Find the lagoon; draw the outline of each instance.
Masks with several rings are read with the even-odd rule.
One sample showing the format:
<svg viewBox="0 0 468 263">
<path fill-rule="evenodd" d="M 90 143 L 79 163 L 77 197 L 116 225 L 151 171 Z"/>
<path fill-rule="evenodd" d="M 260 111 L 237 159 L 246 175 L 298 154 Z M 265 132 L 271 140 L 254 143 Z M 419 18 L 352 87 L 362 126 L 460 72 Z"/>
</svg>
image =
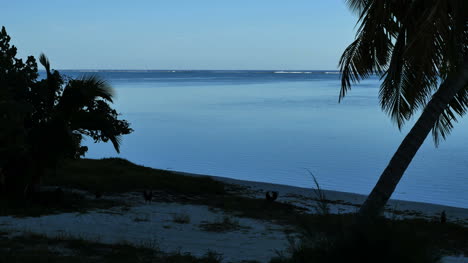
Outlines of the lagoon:
<svg viewBox="0 0 468 263">
<path fill-rule="evenodd" d="M 380 108 L 378 100 L 379 78 L 373 77 L 356 85 L 342 102 L 338 103 L 340 84 L 339 75 L 331 71 L 90 71 L 60 71 L 66 75 L 97 74 L 107 79 L 116 90 L 115 108 L 130 122 L 135 132 L 124 137 L 120 155 L 115 152 L 110 144 L 95 144 L 89 139 L 84 143 L 89 146 L 88 158 L 121 157 L 142 165 L 157 168 L 227 177 L 236 179 L 275 183 L 295 186 L 312 187 L 314 182 L 306 169 L 313 172 L 324 189 L 365 194 L 369 193 L 394 152 L 415 120 L 411 121 L 400 131 Z M 468 208 L 468 147 L 467 120 L 462 120 L 447 139 L 437 149 L 429 136 L 408 169 L 392 197 L 396 199 L 426 202 Z"/>
</svg>

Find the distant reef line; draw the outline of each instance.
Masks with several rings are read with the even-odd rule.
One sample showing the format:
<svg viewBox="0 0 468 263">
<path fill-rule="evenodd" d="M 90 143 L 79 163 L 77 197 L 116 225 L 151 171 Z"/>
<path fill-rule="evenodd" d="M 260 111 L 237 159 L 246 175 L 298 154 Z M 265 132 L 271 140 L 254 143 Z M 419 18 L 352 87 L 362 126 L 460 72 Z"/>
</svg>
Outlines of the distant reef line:
<svg viewBox="0 0 468 263">
<path fill-rule="evenodd" d="M 337 74 L 341 73 L 337 70 L 186 70 L 156 69 L 58 69 L 59 71 L 68 72 L 120 72 L 150 72 L 173 73 L 195 72 L 216 73 L 262 73 L 285 74 Z"/>
</svg>

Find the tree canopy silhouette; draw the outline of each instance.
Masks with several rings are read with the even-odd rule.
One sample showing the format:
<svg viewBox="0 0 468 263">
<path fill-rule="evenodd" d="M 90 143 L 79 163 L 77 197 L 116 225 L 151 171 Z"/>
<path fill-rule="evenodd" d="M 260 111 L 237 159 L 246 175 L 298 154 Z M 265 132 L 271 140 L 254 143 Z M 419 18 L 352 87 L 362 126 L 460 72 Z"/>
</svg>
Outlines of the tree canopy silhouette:
<svg viewBox="0 0 468 263">
<path fill-rule="evenodd" d="M 50 62 L 44 54 L 40 54 L 39 61 L 46 70 L 46 78 L 39 79 L 37 63 L 34 57 L 30 56 L 25 63 L 20 59 L 16 58 L 17 49 L 9 44 L 10 38 L 3 26 L 0 35 L 0 156 L 0 166 L 3 185 L 10 190 L 15 191 L 22 190 L 26 186 L 33 186 L 37 185 L 47 169 L 54 169 L 59 161 L 64 158 L 77 158 L 84 155 L 88 148 L 80 145 L 84 136 L 89 136 L 96 142 L 111 142 L 118 153 L 120 148 L 121 136 L 133 132 L 127 121 L 118 119 L 119 114 L 109 104 L 113 102 L 113 90 L 105 80 L 93 75 L 83 76 L 77 79 L 62 76 L 57 70 L 52 70 Z"/>
<path fill-rule="evenodd" d="M 458 118 L 465 116 L 468 105 L 468 0 L 421 0 L 401 1 L 379 0 L 347 0 L 349 7 L 358 14 L 360 24 L 355 40 L 345 49 L 339 62 L 341 69 L 341 85 L 340 100 L 345 96 L 352 84 L 373 74 L 380 75 L 383 80 L 380 89 L 379 98 L 382 109 L 389 114 L 399 128 L 419 110 L 423 109 L 419 118 L 401 144 L 380 177 L 376 185 L 361 208 L 359 214 L 363 217 L 371 218 L 378 215 L 392 194 L 408 166 L 427 136 L 431 131 L 436 145 L 449 134 Z"/>
</svg>

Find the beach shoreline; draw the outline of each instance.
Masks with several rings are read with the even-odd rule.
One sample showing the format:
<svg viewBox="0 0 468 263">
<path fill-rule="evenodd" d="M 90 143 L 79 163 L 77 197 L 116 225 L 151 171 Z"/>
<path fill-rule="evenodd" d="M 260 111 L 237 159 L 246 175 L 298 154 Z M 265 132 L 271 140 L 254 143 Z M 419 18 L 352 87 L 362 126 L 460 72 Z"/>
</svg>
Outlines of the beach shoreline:
<svg viewBox="0 0 468 263">
<path fill-rule="evenodd" d="M 49 238 L 81 239 L 95 241 L 104 244 L 128 244 L 150 248 L 155 248 L 166 253 L 188 253 L 194 256 L 201 257 L 212 251 L 223 256 L 223 262 L 245 262 L 245 260 L 255 260 L 259 262 L 268 262 L 280 252 L 287 256 L 292 240 L 300 240 L 301 232 L 292 225 L 274 219 L 268 220 L 246 216 L 227 209 L 223 206 L 217 207 L 195 202 L 180 202 L 165 198 L 155 198 L 152 203 L 145 201 L 137 188 L 133 191 L 106 194 L 100 198 L 118 203 L 119 205 L 107 208 L 91 209 L 85 212 L 78 211 L 44 215 L 37 217 L 26 217 L 4 216 L 0 217 L 0 231 L 7 232 L 9 237 L 26 235 L 30 233 L 43 235 Z M 279 195 L 276 201 L 279 205 L 290 204 L 290 208 L 307 213 L 318 213 L 316 197 L 312 188 L 305 188 L 269 183 L 248 181 L 209 175 L 170 171 L 172 174 L 195 177 L 207 177 L 223 183 L 226 196 L 249 197 L 244 199 L 254 203 L 253 198 L 264 200 L 267 191 L 277 191 Z M 397 200 L 391 200 L 386 208 L 385 216 L 392 219 L 418 218 L 439 222 L 441 210 L 447 213 L 447 221 L 467 226 L 468 220 L 468 209 L 431 204 Z M 327 190 L 323 190 L 326 196 L 329 213 L 342 214 L 357 212 L 360 205 L 366 199 L 365 195 Z M 93 192 L 64 188 L 65 191 L 77 191 L 90 201 L 95 198 Z M 448 256 L 442 262 L 466 262 L 467 258 Z M 223 222 L 227 219 L 234 224 L 234 229 L 227 229 Z M 203 227 L 213 225 L 221 225 L 221 229 L 212 231 Z M 172 195 L 161 190 L 160 195 Z M 196 198 L 196 194 L 191 193 L 192 198 Z M 201 189 L 198 194 L 203 197 Z M 239 249 L 243 250 L 242 254 L 238 253 Z M 211 198 L 218 198 L 214 194 Z M 53 189 L 58 186 L 49 186 Z M 165 172 L 160 170 L 155 172 Z"/>
<path fill-rule="evenodd" d="M 249 197 L 264 198 L 266 191 L 277 191 L 279 195 L 278 201 L 284 201 L 313 211 L 315 204 L 315 197 L 314 188 L 308 188 L 286 185 L 272 183 L 242 180 L 212 175 L 200 174 L 176 171 L 171 172 L 182 175 L 200 177 L 207 177 L 228 184 L 237 185 L 248 189 L 244 194 Z M 445 211 L 448 221 L 468 226 L 468 208 L 455 207 L 451 206 L 429 203 L 394 199 L 390 199 L 386 206 L 386 216 L 403 216 L 406 218 L 423 218 L 429 220 L 437 220 L 441 212 Z M 331 213 L 355 213 L 365 200 L 367 196 L 362 194 L 322 189 L 324 193 L 329 201 Z"/>
</svg>

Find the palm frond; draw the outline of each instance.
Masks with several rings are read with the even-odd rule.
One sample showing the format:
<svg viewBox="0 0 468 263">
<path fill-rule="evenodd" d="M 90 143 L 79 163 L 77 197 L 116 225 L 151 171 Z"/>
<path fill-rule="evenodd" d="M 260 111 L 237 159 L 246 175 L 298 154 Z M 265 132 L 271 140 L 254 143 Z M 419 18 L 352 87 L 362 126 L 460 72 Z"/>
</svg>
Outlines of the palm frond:
<svg viewBox="0 0 468 263">
<path fill-rule="evenodd" d="M 368 0 L 346 0 L 346 4 L 348 5 L 351 10 L 357 14 L 362 14 L 369 5 L 370 1 Z"/>
<path fill-rule="evenodd" d="M 116 123 L 114 119 L 109 116 L 106 112 L 93 111 L 89 112 L 85 111 L 80 111 L 73 114 L 71 124 L 71 129 L 80 131 L 84 134 L 90 136 L 94 138 L 96 142 L 101 140 L 105 142 L 109 140 L 111 141 L 117 153 L 120 153 L 121 136 L 117 129 Z"/>
<path fill-rule="evenodd" d="M 88 76 L 84 76 L 79 79 L 71 79 L 65 87 L 61 98 L 58 104 L 58 108 L 61 111 L 70 113 L 78 110 L 82 108 L 93 104 L 95 100 L 102 99 L 106 101 L 113 102 L 113 96 L 114 92 L 111 86 L 104 80 L 97 76 L 92 75 Z"/>
<path fill-rule="evenodd" d="M 361 18 L 362 22 L 359 28 L 356 39 L 346 48 L 341 57 L 339 63 L 341 75 L 341 88 L 339 98 L 340 102 L 351 88 L 352 83 L 357 83 L 361 80 L 369 77 L 374 74 L 383 74 L 387 68 L 388 60 L 393 46 L 392 41 L 392 37 L 394 36 L 395 22 L 391 17 L 391 13 L 381 4 L 383 2 L 369 1 L 367 7 L 362 11 Z"/>
<path fill-rule="evenodd" d="M 39 57 L 39 60 L 42 65 L 43 65 L 46 70 L 47 74 L 50 75 L 50 63 L 48 59 L 45 55 L 44 53 L 41 53 Z"/>
<path fill-rule="evenodd" d="M 445 140 L 451 132 L 454 127 L 454 123 L 458 122 L 458 117 L 460 118 L 464 116 L 467 112 L 468 108 L 468 84 L 464 89 L 459 92 L 440 116 L 432 130 L 433 140 L 435 145 L 438 146 L 441 140 Z"/>
<path fill-rule="evenodd" d="M 461 60 L 468 51 L 468 1 L 460 0 L 418 0 L 406 1 L 348 0 L 347 3 L 352 11 L 359 12 L 361 24 L 355 39 L 343 53 L 339 63 L 341 71 L 341 80 L 340 101 L 353 84 L 373 74 L 379 74 L 383 80 L 379 94 L 380 103 L 382 108 L 400 128 L 408 120 L 417 112 L 424 107 L 442 80 L 451 72 L 455 71 Z M 433 131 L 434 140 L 436 144 L 449 133 L 457 116 L 464 114 L 467 93 L 458 94 L 440 117 Z"/>
<path fill-rule="evenodd" d="M 346 48 L 341 57 L 339 63 L 341 66 L 340 70 L 341 74 L 341 87 L 339 97 L 339 102 L 343 99 L 351 88 L 351 83 L 356 83 L 370 75 L 371 71 L 366 65 L 365 60 L 365 54 L 362 54 L 361 48 L 360 46 L 362 41 L 358 38 L 351 44 Z"/>
<path fill-rule="evenodd" d="M 120 146 L 122 141 L 121 136 L 117 136 L 113 135 L 108 137 L 110 138 L 109 139 L 112 143 L 116 152 L 119 153 L 120 153 Z"/>
<path fill-rule="evenodd" d="M 385 73 L 379 96 L 381 103 L 382 109 L 389 114 L 394 122 L 401 128 L 405 121 L 409 120 L 416 111 L 424 107 L 439 84 L 441 69 L 448 61 L 453 61 L 447 53 L 446 48 L 447 43 L 453 43 L 453 41 L 443 39 L 450 34 L 450 19 L 447 18 L 447 10 L 446 1 L 437 1 L 427 9 L 427 2 L 423 1 L 413 1 L 413 3 L 408 9 L 408 15 L 401 21 L 402 25 L 399 35 L 394 46 L 393 52 L 388 71 Z M 452 48 L 451 50 L 460 50 L 460 48 Z M 441 121 L 439 124 L 446 123 Z M 450 62 L 451 65 L 455 63 Z"/>
<path fill-rule="evenodd" d="M 53 108 L 56 102 L 56 98 L 59 94 L 63 83 L 63 79 L 59 72 L 55 70 L 53 72 L 51 69 L 50 62 L 48 58 L 46 57 L 44 53 L 41 53 L 39 59 L 40 63 L 45 67 L 47 75 L 47 84 L 42 92 L 44 93 L 47 107 L 49 111 Z"/>
<path fill-rule="evenodd" d="M 83 91 L 89 99 L 101 98 L 109 102 L 113 102 L 114 90 L 106 80 L 101 78 L 96 75 L 84 75 L 77 81 L 81 82 L 79 86 L 83 89 Z"/>
</svg>

